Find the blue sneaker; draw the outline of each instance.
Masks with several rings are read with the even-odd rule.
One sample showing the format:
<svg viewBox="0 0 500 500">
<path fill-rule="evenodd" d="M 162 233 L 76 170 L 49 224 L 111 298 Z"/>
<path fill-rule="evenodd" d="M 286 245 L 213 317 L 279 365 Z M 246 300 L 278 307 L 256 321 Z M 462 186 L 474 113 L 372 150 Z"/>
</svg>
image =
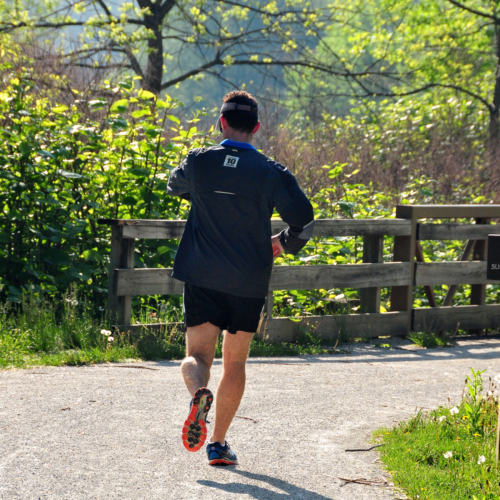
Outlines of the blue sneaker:
<svg viewBox="0 0 500 500">
<path fill-rule="evenodd" d="M 204 444 L 207 438 L 206 417 L 213 401 L 213 396 L 210 390 L 206 388 L 201 388 L 196 391 L 193 399 L 191 401 L 190 412 L 182 430 L 182 438 L 184 447 L 189 451 L 194 452 L 198 451 Z"/>
<path fill-rule="evenodd" d="M 209 465 L 234 465 L 238 464 L 237 458 L 234 452 L 232 452 L 226 440 L 224 447 L 219 442 L 209 443 L 206 448 L 208 459 Z"/>
</svg>

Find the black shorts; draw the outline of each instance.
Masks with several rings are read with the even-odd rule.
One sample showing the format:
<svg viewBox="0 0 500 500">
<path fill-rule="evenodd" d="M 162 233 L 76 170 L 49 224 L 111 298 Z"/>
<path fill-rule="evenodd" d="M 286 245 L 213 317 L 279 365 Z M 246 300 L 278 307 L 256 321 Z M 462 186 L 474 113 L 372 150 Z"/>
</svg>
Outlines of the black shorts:
<svg viewBox="0 0 500 500">
<path fill-rule="evenodd" d="M 184 290 L 184 316 L 186 327 L 193 327 L 208 322 L 218 327 L 222 330 L 226 330 L 233 335 L 238 331 L 242 331 L 254 333 L 257 330 L 265 301 L 265 298 L 259 298 L 241 297 L 210 289 L 199 287 L 185 283 Z"/>
</svg>

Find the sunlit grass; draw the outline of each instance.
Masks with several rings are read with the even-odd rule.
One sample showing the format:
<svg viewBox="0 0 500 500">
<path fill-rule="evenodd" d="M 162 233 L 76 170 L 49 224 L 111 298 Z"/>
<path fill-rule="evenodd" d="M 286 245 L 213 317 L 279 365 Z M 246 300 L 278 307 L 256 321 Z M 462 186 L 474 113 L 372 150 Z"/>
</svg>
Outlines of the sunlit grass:
<svg viewBox="0 0 500 500">
<path fill-rule="evenodd" d="M 487 391 L 483 391 L 483 383 L 480 372 L 472 371 L 466 386 L 466 395 L 461 403 L 455 407 L 441 407 L 427 414 L 420 411 L 412 418 L 391 429 L 380 429 L 375 434 L 376 439 L 386 444 L 380 450 L 382 460 L 387 470 L 392 474 L 394 482 L 410 499 L 433 500 L 491 500 L 500 498 L 500 473 L 495 464 L 495 447 L 498 410 L 495 381 L 490 381 Z"/>
</svg>

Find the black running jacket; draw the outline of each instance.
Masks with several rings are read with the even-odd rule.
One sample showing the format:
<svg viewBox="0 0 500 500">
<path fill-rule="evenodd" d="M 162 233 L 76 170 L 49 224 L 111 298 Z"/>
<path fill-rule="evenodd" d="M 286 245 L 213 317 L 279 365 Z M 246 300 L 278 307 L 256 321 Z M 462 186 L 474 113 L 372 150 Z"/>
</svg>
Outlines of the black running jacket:
<svg viewBox="0 0 500 500">
<path fill-rule="evenodd" d="M 262 154 L 248 144 L 243 147 L 235 147 L 233 141 L 227 141 L 231 145 L 223 144 L 212 147 L 191 150 L 183 162 L 171 173 L 167 190 L 169 195 L 182 197 L 191 201 L 191 208 L 184 232 L 175 258 L 172 276 L 176 279 L 197 286 L 211 289 L 243 297 L 263 297 L 267 295 L 273 263 L 270 220 L 275 207 L 289 227 L 280 233 L 279 237 L 286 253 L 297 254 L 312 235 L 314 214 L 311 204 L 293 176 L 286 168 Z"/>
</svg>

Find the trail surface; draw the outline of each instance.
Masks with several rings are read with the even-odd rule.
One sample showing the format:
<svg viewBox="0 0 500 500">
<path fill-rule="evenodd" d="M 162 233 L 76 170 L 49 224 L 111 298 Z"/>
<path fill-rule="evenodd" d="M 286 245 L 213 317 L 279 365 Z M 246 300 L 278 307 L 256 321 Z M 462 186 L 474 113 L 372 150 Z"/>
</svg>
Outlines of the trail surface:
<svg viewBox="0 0 500 500">
<path fill-rule="evenodd" d="M 238 467 L 214 468 L 207 466 L 205 452 L 189 453 L 181 446 L 181 427 L 188 412 L 189 398 L 180 377 L 179 362 L 138 363 L 127 365 L 105 365 L 0 371 L 0 500 L 173 499 L 346 500 L 391 499 L 398 495 L 390 488 L 352 484 L 343 485 L 339 478 L 379 479 L 384 473 L 377 462 L 378 451 L 347 453 L 344 449 L 368 447 L 372 430 L 382 426 L 391 426 L 414 413 L 416 408 L 430 409 L 447 401 L 458 402 L 470 367 L 487 370 L 486 376 L 500 373 L 500 340 L 459 341 L 454 348 L 417 351 L 401 340 L 398 348 L 382 349 L 368 345 L 350 346 L 350 354 L 293 358 L 251 358 L 248 363 L 246 392 L 238 414 L 258 421 L 235 419 L 228 438 L 240 461 Z M 215 361 L 210 387 L 215 388 L 221 372 L 221 361 Z"/>
</svg>

